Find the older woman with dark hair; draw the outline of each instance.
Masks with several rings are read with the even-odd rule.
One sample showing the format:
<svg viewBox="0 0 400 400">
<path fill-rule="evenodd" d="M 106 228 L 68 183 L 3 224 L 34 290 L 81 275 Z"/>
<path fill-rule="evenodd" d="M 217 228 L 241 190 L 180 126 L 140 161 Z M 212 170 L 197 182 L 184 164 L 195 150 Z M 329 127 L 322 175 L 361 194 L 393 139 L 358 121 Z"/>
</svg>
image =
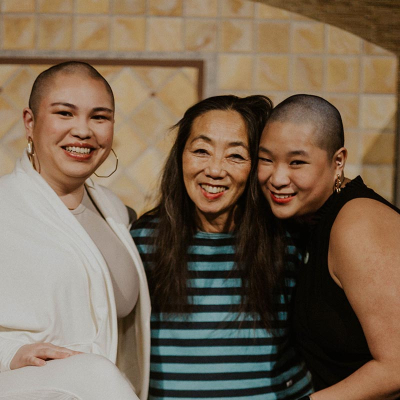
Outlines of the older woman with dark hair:
<svg viewBox="0 0 400 400">
<path fill-rule="evenodd" d="M 259 136 L 272 107 L 270 100 L 263 96 L 238 97 L 230 95 L 207 98 L 189 108 L 176 126 L 178 132 L 163 173 L 158 205 L 137 221 L 131 232 L 143 260 L 148 277 L 152 301 L 150 399 L 182 398 L 295 399 L 310 392 L 310 377 L 290 343 L 288 324 L 288 305 L 295 282 L 294 269 L 297 262 L 297 251 L 292 245 L 287 248 L 287 259 L 283 261 L 285 249 L 283 242 L 274 239 L 272 222 L 268 213 L 260 209 L 256 170 Z"/>
</svg>

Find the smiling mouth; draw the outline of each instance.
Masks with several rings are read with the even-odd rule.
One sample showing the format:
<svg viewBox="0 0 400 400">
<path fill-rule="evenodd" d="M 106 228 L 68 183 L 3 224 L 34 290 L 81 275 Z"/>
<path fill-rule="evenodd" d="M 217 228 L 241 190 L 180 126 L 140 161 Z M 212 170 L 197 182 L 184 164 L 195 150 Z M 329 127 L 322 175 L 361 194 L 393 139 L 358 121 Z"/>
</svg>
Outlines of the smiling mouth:
<svg viewBox="0 0 400 400">
<path fill-rule="evenodd" d="M 227 190 L 228 190 L 228 188 L 224 186 L 212 186 L 205 184 L 200 184 L 200 187 L 205 191 L 208 193 L 212 194 L 216 194 L 221 193 Z"/>
<path fill-rule="evenodd" d="M 283 195 L 272 193 L 275 198 L 280 199 L 287 199 L 292 197 L 295 195 L 291 194 Z"/>
<path fill-rule="evenodd" d="M 67 146 L 63 147 L 61 147 L 65 150 L 70 153 L 74 154 L 82 154 L 87 155 L 85 154 L 89 154 L 95 149 L 85 147 Z"/>
<path fill-rule="evenodd" d="M 278 194 L 271 191 L 270 190 L 271 197 L 274 202 L 280 204 L 285 204 L 289 202 L 294 198 L 296 194 Z"/>
</svg>

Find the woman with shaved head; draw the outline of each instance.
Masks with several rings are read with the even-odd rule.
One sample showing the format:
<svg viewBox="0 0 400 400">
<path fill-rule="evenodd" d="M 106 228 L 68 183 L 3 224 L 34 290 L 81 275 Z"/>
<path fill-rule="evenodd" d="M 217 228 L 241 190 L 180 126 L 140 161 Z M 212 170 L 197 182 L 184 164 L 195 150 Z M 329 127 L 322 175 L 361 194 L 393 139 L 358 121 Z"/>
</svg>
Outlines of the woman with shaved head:
<svg viewBox="0 0 400 400">
<path fill-rule="evenodd" d="M 399 210 L 366 186 L 360 177 L 351 180 L 343 176 L 347 153 L 344 144 L 342 120 L 337 109 L 323 98 L 309 95 L 295 95 L 282 102 L 274 109 L 261 137 L 259 152 L 258 178 L 265 196 L 275 216 L 285 221 L 295 221 L 307 229 L 304 263 L 301 269 L 294 304 L 294 328 L 297 341 L 312 374 L 315 391 L 309 398 L 313 400 L 371 400 L 400 398 L 400 245 L 400 219 Z"/>
<path fill-rule="evenodd" d="M 23 115 L 27 140 L 27 150 L 17 163 L 14 172 L 0 178 L 0 399 L 127 399 L 147 399 L 149 351 L 149 296 L 142 263 L 127 228 L 129 220 L 126 208 L 114 194 L 89 179 L 112 151 L 114 119 L 114 97 L 109 84 L 91 65 L 81 62 L 66 62 L 50 68 L 39 75 L 33 86 L 28 108 L 24 108 Z M 118 364 L 130 379 L 134 387 L 122 375 L 114 364 L 117 360 L 117 347 L 122 351 L 118 356 Z M 121 326 L 118 339 L 117 323 Z"/>
</svg>

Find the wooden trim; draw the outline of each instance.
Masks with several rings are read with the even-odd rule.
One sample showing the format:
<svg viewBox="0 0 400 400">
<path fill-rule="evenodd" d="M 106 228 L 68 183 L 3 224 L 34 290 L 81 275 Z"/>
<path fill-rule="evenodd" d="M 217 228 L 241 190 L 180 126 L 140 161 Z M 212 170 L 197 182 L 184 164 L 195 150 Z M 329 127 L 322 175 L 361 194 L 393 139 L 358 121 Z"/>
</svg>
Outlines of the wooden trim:
<svg viewBox="0 0 400 400">
<path fill-rule="evenodd" d="M 190 67 L 197 68 L 199 72 L 198 76 L 197 89 L 199 100 L 203 99 L 204 83 L 204 60 L 176 59 L 120 59 L 98 58 L 89 59 L 87 58 L 70 58 L 62 57 L 58 58 L 30 57 L 0 57 L 0 64 L 48 64 L 50 65 L 68 61 L 80 61 L 89 63 L 93 65 L 116 65 L 137 66 L 170 67 Z"/>
</svg>

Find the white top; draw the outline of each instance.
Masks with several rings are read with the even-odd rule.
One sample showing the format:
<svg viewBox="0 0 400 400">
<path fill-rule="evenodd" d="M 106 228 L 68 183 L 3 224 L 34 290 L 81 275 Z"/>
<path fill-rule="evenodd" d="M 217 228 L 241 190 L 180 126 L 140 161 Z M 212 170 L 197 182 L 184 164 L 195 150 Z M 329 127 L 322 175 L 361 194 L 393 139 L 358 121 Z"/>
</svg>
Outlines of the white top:
<svg viewBox="0 0 400 400">
<path fill-rule="evenodd" d="M 118 334 L 116 309 L 112 281 L 107 265 L 101 253 L 88 234 L 42 177 L 32 168 L 25 153 L 12 173 L 0 178 L 0 372 L 6 371 L 17 350 L 24 344 L 39 342 L 48 342 L 84 352 L 100 354 L 115 362 L 117 357 Z M 126 209 L 120 200 L 108 190 L 94 183 L 89 178 L 85 185 L 94 203 L 130 254 L 138 274 L 140 290 L 139 299 L 133 312 L 120 321 L 118 365 L 131 379 L 139 397 L 144 400 L 147 396 L 150 348 L 150 303 L 145 274 L 139 255 L 127 228 L 128 220 L 124 221 L 122 216 Z"/>
<path fill-rule="evenodd" d="M 119 318 L 127 316 L 133 309 L 139 296 L 139 289 L 138 274 L 133 261 L 128 251 L 107 223 L 94 204 L 85 189 L 81 204 L 71 212 L 84 228 L 98 248 L 103 256 L 106 262 L 110 272 L 116 302 L 117 314 Z"/>
</svg>

